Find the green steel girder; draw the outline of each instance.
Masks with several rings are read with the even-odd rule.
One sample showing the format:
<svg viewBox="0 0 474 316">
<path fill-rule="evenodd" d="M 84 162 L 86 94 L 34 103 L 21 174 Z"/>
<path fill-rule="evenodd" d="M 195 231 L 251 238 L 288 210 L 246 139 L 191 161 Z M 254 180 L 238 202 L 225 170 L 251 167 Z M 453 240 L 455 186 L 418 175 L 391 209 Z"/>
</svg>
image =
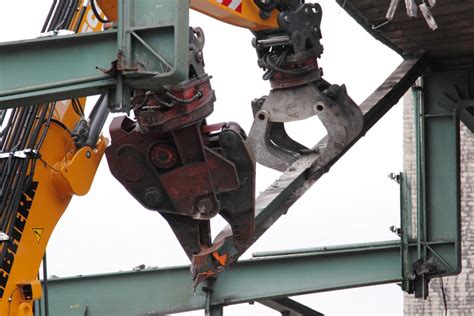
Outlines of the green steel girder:
<svg viewBox="0 0 474 316">
<path fill-rule="evenodd" d="M 150 0 L 145 1 L 132 0 L 119 2 L 119 22 L 116 30 L 111 30 L 95 33 L 43 38 L 0 44 L 0 109 L 11 107 L 103 93 L 110 89 L 123 90 L 122 83 L 130 88 L 155 90 L 159 85 L 177 83 L 187 78 L 188 69 L 189 5 L 188 1 Z M 115 102 L 121 102 L 120 95 Z M 111 64 L 116 61 L 116 66 Z"/>
<path fill-rule="evenodd" d="M 117 59 L 117 31 L 106 31 L 98 33 L 92 33 L 67 36 L 43 38 L 32 40 L 0 44 L 0 108 L 52 101 L 51 98 L 71 98 L 85 95 L 96 94 L 103 89 L 113 88 L 116 82 L 115 78 L 105 74 L 96 68 L 110 68 L 111 62 Z"/>
<path fill-rule="evenodd" d="M 213 284 L 210 292 L 203 291 L 202 285 L 193 292 L 191 275 L 188 267 L 181 267 L 59 279 L 49 280 L 50 306 L 50 316 L 67 315 L 76 310 L 87 308 L 88 316 L 103 315 L 129 316 L 134 315 L 175 313 L 206 308 L 206 293 L 210 293 L 210 305 L 217 306 L 235 304 L 260 300 L 279 298 L 316 292 L 387 283 L 401 282 L 400 241 L 389 241 L 363 245 L 335 247 L 329 247 L 324 251 L 293 255 L 285 255 L 238 262 L 231 269 L 220 274 Z M 410 251 L 416 256 L 416 244 L 411 244 Z"/>
</svg>

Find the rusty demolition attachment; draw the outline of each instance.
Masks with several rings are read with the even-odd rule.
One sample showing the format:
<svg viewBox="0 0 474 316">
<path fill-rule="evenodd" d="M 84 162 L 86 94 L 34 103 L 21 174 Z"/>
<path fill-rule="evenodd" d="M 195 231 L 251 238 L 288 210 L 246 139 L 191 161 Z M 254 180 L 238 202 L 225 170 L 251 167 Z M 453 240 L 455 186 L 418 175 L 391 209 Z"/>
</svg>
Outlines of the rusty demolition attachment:
<svg viewBox="0 0 474 316">
<path fill-rule="evenodd" d="M 317 60 L 324 50 L 320 42 L 322 37 L 321 30 L 322 9 L 318 3 L 301 3 L 302 1 L 292 1 L 278 16 L 279 30 L 256 32 L 254 42 L 260 67 L 265 70 L 264 78 L 269 80 L 273 89 L 268 96 L 264 96 L 253 101 L 252 106 L 254 121 L 249 134 L 249 142 L 252 146 L 258 163 L 280 171 L 285 171 L 288 167 L 302 156 L 310 154 L 321 154 L 321 160 L 326 160 L 324 156 L 351 140 L 360 131 L 362 124 L 362 114 L 357 106 L 348 95 L 345 86 L 333 85 L 322 79 L 322 69 L 319 68 Z M 328 131 L 324 147 L 307 148 L 289 137 L 283 123 L 307 119 L 316 115 Z M 273 0 L 275 4 L 280 2 Z"/>
<path fill-rule="evenodd" d="M 190 29 L 189 80 L 174 86 L 168 86 L 158 91 L 136 91 L 132 101 L 135 121 L 125 116 L 116 118 L 111 122 L 110 130 L 112 145 L 107 149 L 106 154 L 111 172 L 140 203 L 148 209 L 158 211 L 168 222 L 188 256 L 193 262 L 194 279 L 196 283 L 220 271 L 233 260 L 228 254 L 213 253 L 210 230 L 210 219 L 219 213 L 232 227 L 233 239 L 237 249 L 246 247 L 250 242 L 254 233 L 255 169 L 255 161 L 246 143 L 246 134 L 237 123 L 227 123 L 207 125 L 205 118 L 212 113 L 215 96 L 210 84 L 210 77 L 205 73 L 202 51 L 204 44 L 204 36 L 200 28 Z M 209 254 L 215 259 L 214 273 L 197 273 L 202 270 L 198 265 L 202 256 L 207 258 Z"/>
</svg>

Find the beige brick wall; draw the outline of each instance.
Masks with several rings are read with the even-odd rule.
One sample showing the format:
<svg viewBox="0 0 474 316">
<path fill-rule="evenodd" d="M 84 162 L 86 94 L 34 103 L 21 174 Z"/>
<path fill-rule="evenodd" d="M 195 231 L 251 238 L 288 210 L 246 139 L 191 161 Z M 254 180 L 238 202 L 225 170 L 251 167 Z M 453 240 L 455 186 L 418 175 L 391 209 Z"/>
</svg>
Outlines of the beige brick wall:
<svg viewBox="0 0 474 316">
<path fill-rule="evenodd" d="M 474 276 L 471 275 L 473 271 L 474 247 L 474 223 L 472 213 L 474 206 L 474 138 L 471 133 L 465 126 L 461 124 L 461 190 L 462 236 L 462 271 L 460 275 L 453 277 L 447 277 L 443 278 L 444 285 L 448 308 L 448 315 L 474 315 Z M 416 188 L 415 183 L 415 170 L 416 166 L 415 157 L 414 126 L 413 101 L 411 91 L 404 96 L 404 115 L 403 119 L 404 129 L 403 141 L 404 159 L 404 169 L 409 175 L 412 180 L 412 188 Z M 430 294 L 427 300 L 414 299 L 413 296 L 405 294 L 404 301 L 404 315 L 444 315 L 444 307 L 439 279 L 435 279 L 430 282 Z M 413 193 L 413 207 L 416 208 L 416 197 Z"/>
</svg>

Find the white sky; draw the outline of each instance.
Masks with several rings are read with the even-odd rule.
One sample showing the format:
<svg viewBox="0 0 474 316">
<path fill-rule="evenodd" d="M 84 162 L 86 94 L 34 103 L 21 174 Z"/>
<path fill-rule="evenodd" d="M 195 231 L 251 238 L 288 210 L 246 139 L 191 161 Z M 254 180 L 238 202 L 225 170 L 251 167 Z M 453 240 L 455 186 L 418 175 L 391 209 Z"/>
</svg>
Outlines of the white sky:
<svg viewBox="0 0 474 316">
<path fill-rule="evenodd" d="M 248 259 L 254 251 L 277 250 L 395 239 L 389 229 L 390 225 L 399 225 L 399 196 L 397 184 L 387 178 L 388 173 L 402 171 L 402 110 L 399 104 L 293 206 L 243 257 Z M 75 198 L 56 228 L 48 248 L 48 267 L 50 275 L 66 276 L 129 270 L 140 264 L 163 267 L 188 264 L 186 256 L 166 223 L 159 214 L 143 209 L 110 174 L 104 157 L 90 193 L 84 197 Z M 262 72 L 257 66 L 255 53 L 250 43 L 252 37 L 249 31 L 224 24 L 193 12 L 190 25 L 203 27 L 206 36 L 205 57 L 207 72 L 213 76 L 212 84 L 217 96 L 216 109 L 208 122 L 237 121 L 248 131 L 252 122 L 250 100 L 269 93 L 269 84 L 261 80 Z M 367 34 L 333 1 L 323 0 L 322 42 L 325 48 L 320 64 L 324 69 L 325 79 L 332 83 L 346 84 L 349 93 L 357 103 L 361 103 L 391 72 L 401 61 L 400 57 Z M 396 284 L 301 296 L 295 299 L 328 315 L 341 314 L 402 314 L 402 292 Z M 51 0 L 3 0 L 0 11 L 0 42 L 37 36 L 50 5 Z M 315 119 L 289 124 L 290 135 L 307 145 L 314 145 L 324 134 L 321 124 Z M 259 305 L 242 305 L 225 308 L 225 315 L 279 315 Z M 257 173 L 257 193 L 261 191 L 277 177 L 277 172 L 261 167 Z M 213 226 L 214 234 L 226 223 L 218 219 Z"/>
</svg>

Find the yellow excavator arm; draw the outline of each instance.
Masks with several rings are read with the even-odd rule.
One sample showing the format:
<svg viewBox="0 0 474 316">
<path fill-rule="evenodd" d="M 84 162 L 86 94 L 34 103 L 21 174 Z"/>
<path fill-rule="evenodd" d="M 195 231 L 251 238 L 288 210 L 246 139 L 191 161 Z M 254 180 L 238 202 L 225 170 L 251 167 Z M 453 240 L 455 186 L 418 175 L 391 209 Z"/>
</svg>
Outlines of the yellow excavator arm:
<svg viewBox="0 0 474 316">
<path fill-rule="evenodd" d="M 56 225 L 69 203 L 73 195 L 85 195 L 89 189 L 107 144 L 105 137 L 100 137 L 95 147 L 85 146 L 78 150 L 70 133 L 82 116 L 85 106 L 85 98 L 80 99 L 59 101 L 46 104 L 18 108 L 2 112 L 8 122 L 2 132 L 2 152 L 12 152 L 21 159 L 28 159 L 28 155 L 35 155 L 27 167 L 26 176 L 31 178 L 23 182 L 25 186 L 20 195 L 8 194 L 3 186 L 0 201 L 2 213 L 2 232 L 9 242 L 3 240 L 2 254 L 3 260 L 0 266 L 0 315 L 11 316 L 33 316 L 33 302 L 43 296 L 37 275 L 48 241 Z M 70 19 L 68 29 L 80 32 L 95 32 L 102 30 L 102 24 L 97 20 L 90 7 L 81 5 Z M 15 165 L 14 160 L 2 159 L 0 163 L 0 173 L 2 173 L 2 184 L 10 179 L 11 192 L 22 180 L 20 175 L 13 176 Z M 23 139 L 29 138 L 31 146 L 38 150 L 20 152 L 17 143 L 22 132 Z M 32 132 L 27 135 L 25 131 L 30 123 Z M 34 139 L 34 134 L 43 135 Z"/>
<path fill-rule="evenodd" d="M 278 28 L 277 17 L 278 10 L 272 10 L 268 15 L 262 18 L 261 10 L 253 0 L 190 0 L 190 8 L 219 20 L 233 25 L 246 28 L 252 31 L 257 31 Z M 101 0 L 97 0 L 98 4 L 110 21 L 117 21 L 117 1 Z"/>
</svg>

